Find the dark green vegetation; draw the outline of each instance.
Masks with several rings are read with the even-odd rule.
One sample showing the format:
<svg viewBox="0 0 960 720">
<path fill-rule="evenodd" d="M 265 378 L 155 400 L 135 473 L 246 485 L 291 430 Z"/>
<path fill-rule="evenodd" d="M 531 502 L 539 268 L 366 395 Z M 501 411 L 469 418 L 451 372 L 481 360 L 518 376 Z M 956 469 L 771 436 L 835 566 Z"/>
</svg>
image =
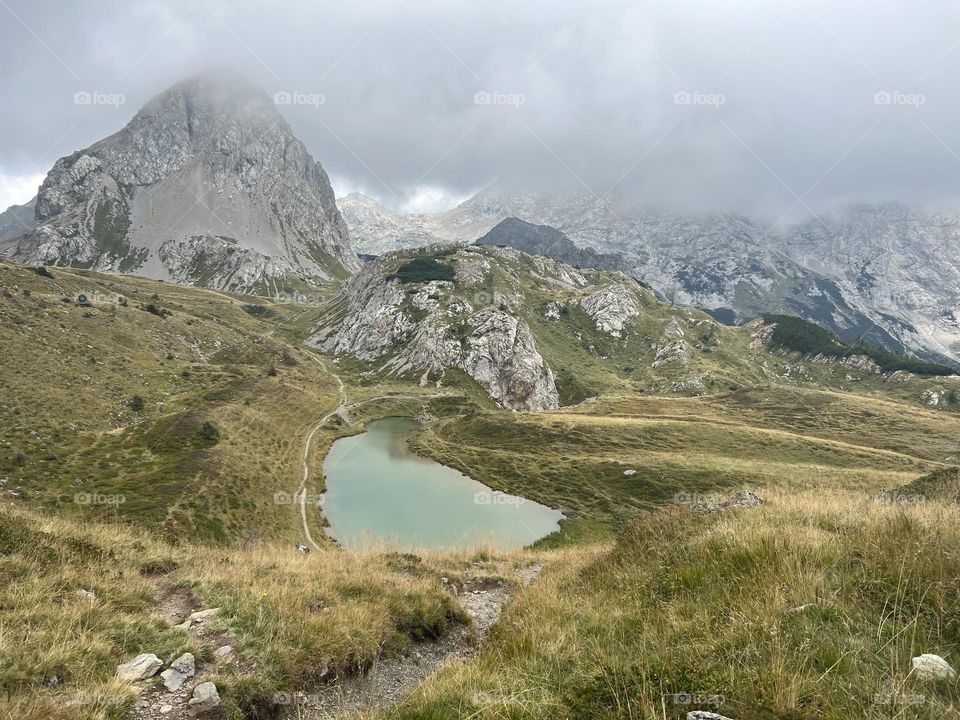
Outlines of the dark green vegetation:
<svg viewBox="0 0 960 720">
<path fill-rule="evenodd" d="M 452 281 L 455 276 L 454 268 L 431 257 L 417 257 L 399 267 L 394 276 L 399 279 L 401 283 L 411 283 L 437 281 Z"/>
<path fill-rule="evenodd" d="M 766 322 L 776 324 L 771 339 L 776 345 L 807 355 L 820 354 L 840 358 L 860 355 L 870 357 L 884 372 L 889 372 L 901 370 L 921 375 L 956 375 L 956 370 L 942 365 L 930 363 L 875 347 L 863 341 L 850 344 L 843 342 L 832 332 L 812 322 L 794 316 L 769 314 L 764 316 Z"/>
</svg>

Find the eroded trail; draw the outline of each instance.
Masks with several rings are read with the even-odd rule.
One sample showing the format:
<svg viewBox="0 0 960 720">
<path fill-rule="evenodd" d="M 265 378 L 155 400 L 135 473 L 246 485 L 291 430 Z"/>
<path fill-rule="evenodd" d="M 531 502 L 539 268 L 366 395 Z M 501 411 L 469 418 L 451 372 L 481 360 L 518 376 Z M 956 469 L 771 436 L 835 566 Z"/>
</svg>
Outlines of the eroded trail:
<svg viewBox="0 0 960 720">
<path fill-rule="evenodd" d="M 471 619 L 471 626 L 455 626 L 438 640 L 412 644 L 404 655 L 382 659 L 363 675 L 339 679 L 329 687 L 309 693 L 291 693 L 284 698 L 288 705 L 285 717 L 289 720 L 331 720 L 351 717 L 358 713 L 369 713 L 388 708 L 401 700 L 421 683 L 448 664 L 468 661 L 478 650 L 491 627 L 497 622 L 505 605 L 516 590 L 530 584 L 542 570 L 541 564 L 532 564 L 516 570 L 503 564 L 490 573 L 475 564 L 461 587 L 449 587 Z"/>
<path fill-rule="evenodd" d="M 305 539 L 310 546 L 315 549 L 321 549 L 313 538 L 310 530 L 306 510 L 307 485 L 310 478 L 310 469 L 309 458 L 312 442 L 316 434 L 326 422 L 335 416 L 340 416 L 349 424 L 351 423 L 344 412 L 347 406 L 347 398 L 344 384 L 341 378 L 329 369 L 323 360 L 310 353 L 311 358 L 319 364 L 323 370 L 337 381 L 340 401 L 338 406 L 319 420 L 313 427 L 307 436 L 304 447 L 302 461 L 302 478 L 299 486 L 294 496 L 295 502 L 299 509 L 302 527 Z"/>
</svg>

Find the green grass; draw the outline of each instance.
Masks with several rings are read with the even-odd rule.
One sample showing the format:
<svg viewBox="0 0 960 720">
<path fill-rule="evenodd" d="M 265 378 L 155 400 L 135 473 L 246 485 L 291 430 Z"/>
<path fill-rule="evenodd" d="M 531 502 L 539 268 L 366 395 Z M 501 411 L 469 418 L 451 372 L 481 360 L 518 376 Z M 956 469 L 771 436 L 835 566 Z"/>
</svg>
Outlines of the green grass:
<svg viewBox="0 0 960 720">
<path fill-rule="evenodd" d="M 896 506 L 876 504 L 869 496 L 841 493 L 771 495 L 763 508 L 705 516 L 681 510 L 651 514 L 628 527 L 612 550 L 572 551 L 511 604 L 480 657 L 473 663 L 451 667 L 434 677 L 397 708 L 378 717 L 402 720 L 417 718 L 684 718 L 691 709 L 709 710 L 742 720 L 950 717 L 960 698 L 957 681 L 923 683 L 911 674 L 911 657 L 926 652 L 941 654 L 955 664 L 960 650 L 960 560 L 956 553 L 960 513 L 954 505 Z"/>
</svg>

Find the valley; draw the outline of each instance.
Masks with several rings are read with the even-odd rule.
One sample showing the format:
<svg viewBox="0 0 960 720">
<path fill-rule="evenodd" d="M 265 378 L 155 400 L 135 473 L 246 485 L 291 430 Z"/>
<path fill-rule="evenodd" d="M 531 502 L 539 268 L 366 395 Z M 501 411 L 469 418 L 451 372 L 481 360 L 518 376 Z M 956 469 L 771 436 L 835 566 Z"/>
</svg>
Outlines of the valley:
<svg viewBox="0 0 960 720">
<path fill-rule="evenodd" d="M 184 78 L 149 100 L 118 130 L 57 159 L 33 199 L 0 215 L 0 579 L 0 720 L 437 720 L 486 719 L 827 720 L 955 717 L 960 703 L 960 393 L 955 220 L 893 204 L 857 205 L 776 232 L 742 213 L 685 215 L 632 206 L 613 195 L 519 190 L 496 184 L 441 212 L 399 212 L 356 192 L 336 199 L 333 182 L 277 107 L 324 117 L 344 98 L 282 89 L 273 95 L 231 71 L 215 70 Z M 420 188 L 405 210 L 453 197 Z M 475 93 L 484 108 L 503 95 Z"/>
<path fill-rule="evenodd" d="M 957 642 L 951 622 L 956 574 L 947 555 L 956 507 L 933 497 L 899 503 L 896 490 L 931 472 L 950 472 L 960 455 L 958 414 L 948 400 L 931 407 L 929 392 L 948 398 L 956 378 L 881 372 L 859 361 L 817 360 L 773 347 L 754 329 L 728 328 L 630 289 L 640 314 L 615 337 L 579 306 L 551 321 L 538 313 L 561 296 L 591 297 L 609 276 L 585 274 L 583 287 L 561 283 L 575 270 L 516 255 L 490 255 L 501 311 L 528 323 L 543 373 L 577 362 L 583 398 L 566 388 L 560 371 L 556 406 L 529 413 L 497 407 L 524 385 L 506 380 L 499 404 L 469 363 L 423 369 L 402 362 L 410 334 L 388 337 L 384 357 L 322 354 L 308 346 L 344 303 L 330 288 L 318 304 L 299 304 L 83 270 L 0 265 L 3 344 L 19 351 L 3 372 L 4 480 L 0 518 L 7 627 L 31 626 L 30 639 L 8 631 L 1 635 L 3 710 L 12 717 L 139 718 L 136 693 L 112 679 L 115 665 L 144 650 L 169 658 L 190 651 L 221 694 L 224 717 L 325 717 L 338 690 L 379 667 L 400 675 L 440 637 L 456 644 L 450 655 L 385 705 L 374 698 L 342 706 L 390 717 L 602 715 L 627 718 L 661 711 L 679 718 L 692 708 L 721 709 L 739 718 L 881 716 L 872 700 L 894 677 L 893 696 L 918 691 L 902 667 L 922 646 L 948 652 Z M 325 533 L 323 463 L 332 444 L 388 417 L 418 417 L 423 424 L 410 448 L 489 486 L 563 511 L 561 529 L 528 549 L 398 550 L 384 546 L 344 552 Z M 463 588 L 509 588 L 510 600 L 483 643 L 470 639 L 477 620 Z M 671 322 L 681 329 L 687 361 L 658 365 L 656 341 Z M 472 300 L 478 288 L 458 280 L 423 285 L 441 306 Z M 953 686 L 923 686 L 926 718 L 957 701 Z M 764 498 L 758 508 L 704 511 L 745 488 Z M 196 632 L 175 628 L 190 611 L 219 607 L 214 625 Z M 515 573 L 535 563 L 545 570 L 526 588 Z M 466 321 L 466 348 L 487 331 Z M 718 379 L 693 388 L 685 379 L 706 373 Z M 234 647 L 229 662 L 212 655 L 225 643 Z M 776 631 L 778 642 L 757 644 L 757 635 Z M 859 691 L 839 692 L 855 676 Z"/>
</svg>

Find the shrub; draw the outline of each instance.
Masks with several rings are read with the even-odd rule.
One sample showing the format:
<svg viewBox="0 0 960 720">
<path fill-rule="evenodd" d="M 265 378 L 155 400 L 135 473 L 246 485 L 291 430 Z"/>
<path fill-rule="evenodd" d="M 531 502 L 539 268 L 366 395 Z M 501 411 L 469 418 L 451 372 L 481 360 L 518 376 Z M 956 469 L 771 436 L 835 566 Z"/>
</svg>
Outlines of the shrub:
<svg viewBox="0 0 960 720">
<path fill-rule="evenodd" d="M 270 367 L 269 367 L 266 373 L 268 377 L 274 377 L 278 375 L 278 373 L 277 369 L 273 366 L 272 366 Z"/>
<path fill-rule="evenodd" d="M 129 405 L 132 411 L 139 413 L 143 411 L 145 407 L 145 402 L 142 396 L 138 395 L 135 395 L 130 398 Z"/>
<path fill-rule="evenodd" d="M 387 279 L 397 278 L 402 283 L 414 283 L 436 281 L 453 281 L 455 276 L 454 268 L 431 257 L 417 257 L 399 267 L 396 273 L 392 275 Z"/>
<path fill-rule="evenodd" d="M 272 309 L 264 305 L 256 304 L 245 304 L 241 308 L 248 314 L 255 317 L 267 318 L 275 316 L 276 312 Z"/>
<path fill-rule="evenodd" d="M 774 344 L 807 355 L 821 354 L 841 358 L 856 355 L 867 355 L 885 372 L 901 370 L 922 375 L 953 375 L 956 371 L 945 366 L 927 362 L 872 346 L 862 340 L 852 345 L 845 343 L 830 331 L 814 323 L 795 316 L 772 314 L 762 316 L 766 322 L 776 324 L 770 339 Z"/>
<path fill-rule="evenodd" d="M 13 461 L 16 465 L 20 466 L 24 466 L 27 462 L 27 456 L 25 452 L 21 450 L 14 451 Z"/>
</svg>

